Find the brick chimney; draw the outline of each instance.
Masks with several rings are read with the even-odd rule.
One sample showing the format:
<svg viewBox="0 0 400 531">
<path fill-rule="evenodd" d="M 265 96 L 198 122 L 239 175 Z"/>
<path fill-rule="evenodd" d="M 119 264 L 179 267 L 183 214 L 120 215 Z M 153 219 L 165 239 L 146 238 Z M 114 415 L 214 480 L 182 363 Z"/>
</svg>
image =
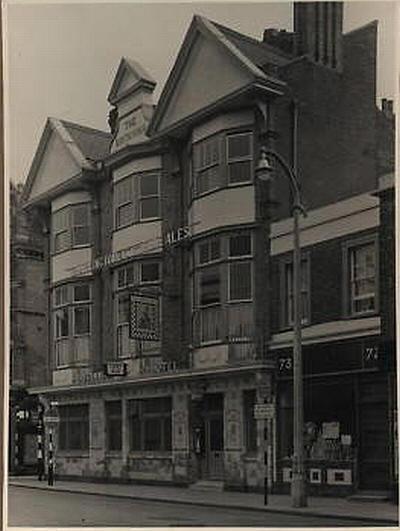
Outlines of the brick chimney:
<svg viewBox="0 0 400 531">
<path fill-rule="evenodd" d="M 295 51 L 296 55 L 306 55 L 316 62 L 335 69 L 340 69 L 342 62 L 342 37 L 343 15 L 343 2 L 294 2 L 294 31 L 297 36 L 295 43 L 296 49 Z"/>
</svg>

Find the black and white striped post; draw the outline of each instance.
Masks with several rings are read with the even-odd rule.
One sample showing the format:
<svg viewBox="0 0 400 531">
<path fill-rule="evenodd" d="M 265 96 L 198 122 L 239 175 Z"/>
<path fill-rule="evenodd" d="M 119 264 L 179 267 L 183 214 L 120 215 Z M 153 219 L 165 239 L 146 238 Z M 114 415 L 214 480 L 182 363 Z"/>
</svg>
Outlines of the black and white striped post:
<svg viewBox="0 0 400 531">
<path fill-rule="evenodd" d="M 38 413 L 37 436 L 37 466 L 38 480 L 42 481 L 44 474 L 44 423 L 43 419 L 44 409 L 41 403 L 38 408 L 39 409 Z"/>
<path fill-rule="evenodd" d="M 48 485 L 53 487 L 54 483 L 54 459 L 53 438 L 53 431 L 51 427 L 49 430 L 49 438 L 48 459 Z"/>
</svg>

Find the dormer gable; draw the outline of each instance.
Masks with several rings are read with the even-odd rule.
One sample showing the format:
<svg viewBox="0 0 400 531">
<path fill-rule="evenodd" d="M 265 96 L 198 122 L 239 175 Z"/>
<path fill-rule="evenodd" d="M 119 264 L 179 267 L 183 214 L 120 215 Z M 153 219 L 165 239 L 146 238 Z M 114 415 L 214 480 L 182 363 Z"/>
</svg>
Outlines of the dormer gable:
<svg viewBox="0 0 400 531">
<path fill-rule="evenodd" d="M 123 57 L 121 60 L 108 97 L 109 103 L 115 107 L 110 114 L 110 125 L 112 129 L 113 136 L 113 140 L 111 148 L 112 152 L 118 151 L 126 146 L 142 142 L 147 139 L 146 131 L 153 112 L 153 93 L 156 83 L 147 71 L 137 62 Z"/>
</svg>

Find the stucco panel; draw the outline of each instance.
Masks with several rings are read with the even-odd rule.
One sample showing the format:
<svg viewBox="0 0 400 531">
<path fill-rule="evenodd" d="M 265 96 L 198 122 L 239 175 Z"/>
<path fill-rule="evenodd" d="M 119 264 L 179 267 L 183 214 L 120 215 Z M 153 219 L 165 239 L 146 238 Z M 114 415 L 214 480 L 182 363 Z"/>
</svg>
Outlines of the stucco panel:
<svg viewBox="0 0 400 531">
<path fill-rule="evenodd" d="M 247 223 L 251 223 L 255 221 L 254 189 L 253 185 L 224 189 L 213 193 L 199 199 L 194 202 L 189 213 L 190 222 L 193 227 L 193 234 L 196 235 L 214 228 Z"/>
<path fill-rule="evenodd" d="M 49 140 L 34 182 L 30 194 L 30 198 L 32 199 L 67 181 L 80 173 L 81 169 L 74 160 L 72 156 L 63 143 L 58 134 L 53 132 Z"/>
<path fill-rule="evenodd" d="M 223 49 L 217 44 L 199 36 L 197 41 L 193 46 L 188 62 L 179 79 L 161 124 L 160 129 L 167 127 L 204 107 L 233 92 L 248 84 L 251 79 L 249 74 L 245 73 Z"/>
<path fill-rule="evenodd" d="M 135 246 L 130 253 L 131 256 L 140 255 L 144 253 L 153 253 L 161 251 L 161 221 L 153 221 L 155 222 L 140 223 L 129 226 L 114 232 L 112 242 L 112 252 L 115 252 Z"/>
<path fill-rule="evenodd" d="M 73 249 L 56 255 L 51 258 L 51 277 L 52 284 L 71 277 L 78 271 L 86 272 L 86 274 L 90 274 L 90 269 L 88 266 L 92 260 L 92 249 L 88 246 L 83 248 Z"/>
</svg>

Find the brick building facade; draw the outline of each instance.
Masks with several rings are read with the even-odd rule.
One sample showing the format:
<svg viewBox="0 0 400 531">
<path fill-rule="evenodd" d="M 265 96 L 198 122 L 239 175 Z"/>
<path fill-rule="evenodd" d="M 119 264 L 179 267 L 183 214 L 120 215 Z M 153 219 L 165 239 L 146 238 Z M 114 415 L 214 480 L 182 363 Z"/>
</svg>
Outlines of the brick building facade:
<svg viewBox="0 0 400 531">
<path fill-rule="evenodd" d="M 264 449 L 268 455 L 268 481 L 273 490 L 284 492 L 290 485 L 292 440 L 291 354 L 293 313 L 291 196 L 288 184 L 280 173 L 274 179 L 274 204 L 269 203 L 265 185 L 254 177 L 261 146 L 266 145 L 278 151 L 296 171 L 309 216 L 301 222 L 305 412 L 309 490 L 320 493 L 345 494 L 360 488 L 389 488 L 393 477 L 392 425 L 388 420 L 393 409 L 389 367 L 383 368 L 381 337 L 384 326 L 391 330 L 390 308 L 384 325 L 382 299 L 390 305 L 390 286 L 383 296 L 379 258 L 384 218 L 377 193 L 380 175 L 391 171 L 389 143 L 394 131 L 386 124 L 388 102 L 383 111 L 376 109 L 376 22 L 343 35 L 341 3 L 308 3 L 295 5 L 295 33 L 266 30 L 262 42 L 195 15 L 156 107 L 151 97 L 156 83 L 138 63 L 122 58 L 109 95 L 111 135 L 57 119 L 48 120 L 25 186 L 26 208 L 38 209 L 49 230 L 47 260 L 50 282 L 49 355 L 52 385 L 31 390 L 59 403 L 57 470 L 60 475 L 131 481 L 161 481 L 184 484 L 211 479 L 231 489 L 262 489 L 264 478 Z M 254 405 L 268 402 L 272 413 L 268 419 L 254 419 Z M 265 450 L 261 444 L 265 427 L 268 436 Z"/>
<path fill-rule="evenodd" d="M 51 380 L 48 361 L 47 320 L 47 267 L 44 261 L 44 240 L 39 219 L 33 213 L 23 212 L 22 196 L 22 186 L 11 184 L 10 189 L 10 347 L 9 374 L 10 396 L 9 424 L 10 428 L 9 445 L 9 469 L 11 473 L 20 473 L 24 471 L 32 471 L 36 465 L 36 420 L 37 399 L 28 395 L 28 388 L 49 384 Z"/>
</svg>

